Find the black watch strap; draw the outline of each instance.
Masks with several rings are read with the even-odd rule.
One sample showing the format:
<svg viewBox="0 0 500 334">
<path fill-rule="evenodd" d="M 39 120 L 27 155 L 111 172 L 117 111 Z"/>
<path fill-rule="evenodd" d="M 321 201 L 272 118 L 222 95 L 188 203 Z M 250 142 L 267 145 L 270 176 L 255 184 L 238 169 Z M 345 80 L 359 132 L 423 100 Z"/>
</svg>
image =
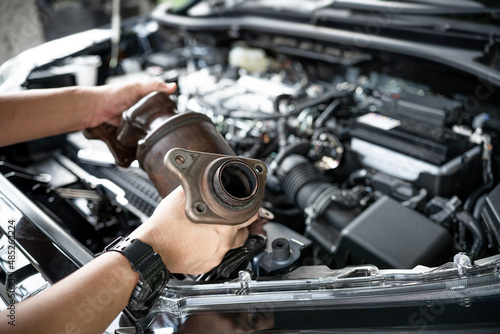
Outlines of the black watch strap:
<svg viewBox="0 0 500 334">
<path fill-rule="evenodd" d="M 116 251 L 122 253 L 129 261 L 134 271 L 138 272 L 140 276 L 139 281 L 132 294 L 127 308 L 131 311 L 138 311 L 141 313 L 148 314 L 150 308 L 159 297 L 167 282 L 170 274 L 163 262 L 159 254 L 155 253 L 152 247 L 144 243 L 137 239 L 119 237 L 106 247 L 103 251 Z"/>
</svg>

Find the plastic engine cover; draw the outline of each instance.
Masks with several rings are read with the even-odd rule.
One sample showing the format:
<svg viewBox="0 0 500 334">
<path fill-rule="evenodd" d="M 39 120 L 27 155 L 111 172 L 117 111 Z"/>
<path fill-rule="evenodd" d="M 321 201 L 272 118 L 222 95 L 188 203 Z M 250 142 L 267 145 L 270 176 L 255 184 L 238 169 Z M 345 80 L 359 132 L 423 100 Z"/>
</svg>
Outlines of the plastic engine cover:
<svg viewBox="0 0 500 334">
<path fill-rule="evenodd" d="M 448 231 L 417 212 L 407 208 L 385 195 L 364 211 L 341 231 L 337 250 L 339 254 L 349 256 L 349 262 L 359 264 L 371 263 L 381 268 L 412 268 L 418 265 L 436 266 L 444 262 L 450 252 L 452 239 Z"/>
</svg>

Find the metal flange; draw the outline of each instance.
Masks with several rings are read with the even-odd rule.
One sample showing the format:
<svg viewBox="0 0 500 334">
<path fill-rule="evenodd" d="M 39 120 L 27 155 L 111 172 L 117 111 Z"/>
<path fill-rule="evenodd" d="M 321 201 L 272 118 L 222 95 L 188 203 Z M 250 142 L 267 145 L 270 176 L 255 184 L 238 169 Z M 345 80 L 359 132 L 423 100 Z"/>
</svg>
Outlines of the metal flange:
<svg viewBox="0 0 500 334">
<path fill-rule="evenodd" d="M 184 190 L 186 197 L 186 205 L 185 209 L 187 217 L 192 221 L 197 223 L 220 224 L 240 224 L 248 220 L 255 215 L 259 209 L 263 197 L 267 172 L 267 166 L 259 160 L 228 155 L 224 155 L 193 151 L 177 148 L 173 148 L 165 155 L 164 164 L 169 171 L 178 178 Z"/>
</svg>

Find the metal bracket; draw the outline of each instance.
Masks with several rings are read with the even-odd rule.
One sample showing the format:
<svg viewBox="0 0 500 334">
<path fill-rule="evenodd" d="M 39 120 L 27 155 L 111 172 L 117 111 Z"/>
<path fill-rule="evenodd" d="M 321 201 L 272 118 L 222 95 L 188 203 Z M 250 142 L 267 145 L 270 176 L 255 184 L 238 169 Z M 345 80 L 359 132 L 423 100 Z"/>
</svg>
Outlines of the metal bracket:
<svg viewBox="0 0 500 334">
<path fill-rule="evenodd" d="M 243 223 L 253 217 L 259 209 L 263 197 L 267 172 L 266 164 L 258 160 L 226 155 L 207 153 L 176 148 L 169 150 L 164 159 L 164 164 L 169 171 L 178 178 L 184 190 L 186 197 L 186 204 L 185 209 L 187 217 L 192 221 L 197 223 L 224 224 L 234 225 Z"/>
</svg>

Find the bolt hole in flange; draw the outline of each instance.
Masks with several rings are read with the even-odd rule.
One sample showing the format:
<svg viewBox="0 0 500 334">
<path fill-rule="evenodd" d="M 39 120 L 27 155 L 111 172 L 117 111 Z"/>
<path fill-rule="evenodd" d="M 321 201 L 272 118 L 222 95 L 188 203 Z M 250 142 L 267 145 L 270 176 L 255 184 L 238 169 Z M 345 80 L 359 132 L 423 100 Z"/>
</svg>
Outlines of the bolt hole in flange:
<svg viewBox="0 0 500 334">
<path fill-rule="evenodd" d="M 201 214 L 205 212 L 205 208 L 203 204 L 201 203 L 196 203 L 194 206 L 196 212 Z"/>
<path fill-rule="evenodd" d="M 179 154 L 180 155 L 176 155 L 174 159 L 177 164 L 180 165 L 184 164 L 185 160 L 184 156 L 183 156 Z"/>
<path fill-rule="evenodd" d="M 261 174 L 264 170 L 262 166 L 258 165 L 257 166 L 256 164 L 255 169 L 258 174 Z"/>
<path fill-rule="evenodd" d="M 216 190 L 220 187 L 223 193 L 219 194 L 225 202 L 228 197 L 231 203 L 230 199 L 239 200 L 247 200 L 256 194 L 258 186 L 258 180 L 253 169 L 247 164 L 237 161 L 230 161 L 219 168 L 215 181 L 218 186 Z"/>
</svg>

